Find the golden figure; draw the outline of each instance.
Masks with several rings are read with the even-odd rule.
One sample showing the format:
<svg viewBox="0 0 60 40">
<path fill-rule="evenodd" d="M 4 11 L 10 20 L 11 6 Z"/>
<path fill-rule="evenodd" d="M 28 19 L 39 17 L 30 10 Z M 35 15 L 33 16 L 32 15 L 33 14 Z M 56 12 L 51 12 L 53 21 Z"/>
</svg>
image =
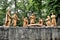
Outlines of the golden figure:
<svg viewBox="0 0 60 40">
<path fill-rule="evenodd" d="M 52 19 L 52 26 L 56 26 L 56 18 L 55 20 L 56 16 L 52 13 L 51 17 Z"/>
<path fill-rule="evenodd" d="M 33 13 L 30 17 L 30 24 L 34 24 L 35 22 L 35 15 Z"/>
<path fill-rule="evenodd" d="M 47 16 L 46 23 L 47 26 L 51 26 L 51 21 L 50 16 Z"/>
<path fill-rule="evenodd" d="M 6 15 L 5 26 L 10 26 L 11 20 L 11 15 L 10 14 L 11 10 L 8 10 Z"/>
<path fill-rule="evenodd" d="M 39 25 L 42 26 L 43 26 L 43 20 L 41 19 L 39 19 Z"/>
<path fill-rule="evenodd" d="M 16 27 L 18 19 L 19 20 L 20 20 L 15 12 L 14 15 L 12 17 L 13 20 L 12 21 L 13 26 Z"/>
<path fill-rule="evenodd" d="M 23 27 L 27 27 L 28 25 L 28 19 L 27 18 L 23 18 Z"/>
</svg>

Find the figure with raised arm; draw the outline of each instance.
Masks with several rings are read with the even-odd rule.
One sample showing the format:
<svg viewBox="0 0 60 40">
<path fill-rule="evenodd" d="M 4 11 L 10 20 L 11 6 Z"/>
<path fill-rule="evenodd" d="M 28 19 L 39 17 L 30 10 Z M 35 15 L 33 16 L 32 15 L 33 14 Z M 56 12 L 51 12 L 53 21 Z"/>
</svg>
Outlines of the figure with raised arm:
<svg viewBox="0 0 60 40">
<path fill-rule="evenodd" d="M 20 20 L 15 12 L 14 15 L 12 17 L 13 20 L 12 21 L 13 26 L 16 27 L 18 19 L 19 20 Z"/>
<path fill-rule="evenodd" d="M 11 23 L 11 14 L 10 16 L 11 12 L 10 14 L 11 10 L 9 9 L 6 14 L 5 25 L 6 26 L 8 26 L 9 27 Z"/>
</svg>

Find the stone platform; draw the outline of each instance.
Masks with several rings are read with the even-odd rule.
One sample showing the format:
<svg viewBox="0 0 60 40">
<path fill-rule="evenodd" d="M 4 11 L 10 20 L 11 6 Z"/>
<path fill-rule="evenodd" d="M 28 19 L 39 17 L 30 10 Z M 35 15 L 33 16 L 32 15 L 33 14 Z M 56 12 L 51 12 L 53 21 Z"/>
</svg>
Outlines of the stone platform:
<svg viewBox="0 0 60 40">
<path fill-rule="evenodd" d="M 34 28 L 36 27 L 28 28 L 18 27 L 16 28 L 12 27 L 8 28 L 0 27 L 0 40 L 60 40 L 60 28 L 59 27 L 53 28 L 54 27 L 47 28 L 43 27 L 45 28 L 38 27 Z"/>
</svg>

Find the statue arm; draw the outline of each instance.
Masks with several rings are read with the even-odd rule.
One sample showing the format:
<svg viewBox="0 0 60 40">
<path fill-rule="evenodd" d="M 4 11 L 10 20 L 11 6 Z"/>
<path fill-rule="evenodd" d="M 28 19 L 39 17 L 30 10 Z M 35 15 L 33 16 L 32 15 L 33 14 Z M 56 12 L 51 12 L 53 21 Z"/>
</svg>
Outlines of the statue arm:
<svg viewBox="0 0 60 40">
<path fill-rule="evenodd" d="M 20 20 L 17 15 L 16 16 L 17 20 Z"/>
<path fill-rule="evenodd" d="M 34 20 L 36 18 L 34 15 Z"/>
<path fill-rule="evenodd" d="M 10 14 L 6 14 L 11 18 L 12 18 Z"/>
<path fill-rule="evenodd" d="M 27 26 L 28 24 L 28 19 L 27 21 Z"/>
<path fill-rule="evenodd" d="M 28 18 L 31 19 L 31 16 Z"/>
</svg>

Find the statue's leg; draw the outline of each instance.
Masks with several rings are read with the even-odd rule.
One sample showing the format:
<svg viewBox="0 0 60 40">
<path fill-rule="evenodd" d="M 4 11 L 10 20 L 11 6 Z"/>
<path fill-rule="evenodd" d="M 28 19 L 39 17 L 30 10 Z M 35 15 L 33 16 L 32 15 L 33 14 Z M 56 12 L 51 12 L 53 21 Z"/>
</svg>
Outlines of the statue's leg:
<svg viewBox="0 0 60 40">
<path fill-rule="evenodd" d="M 14 20 L 14 27 L 16 27 L 16 20 Z"/>
<path fill-rule="evenodd" d="M 8 26 L 10 26 L 10 20 L 8 23 Z"/>
<path fill-rule="evenodd" d="M 6 21 L 5 26 L 8 26 L 9 21 Z"/>
</svg>

